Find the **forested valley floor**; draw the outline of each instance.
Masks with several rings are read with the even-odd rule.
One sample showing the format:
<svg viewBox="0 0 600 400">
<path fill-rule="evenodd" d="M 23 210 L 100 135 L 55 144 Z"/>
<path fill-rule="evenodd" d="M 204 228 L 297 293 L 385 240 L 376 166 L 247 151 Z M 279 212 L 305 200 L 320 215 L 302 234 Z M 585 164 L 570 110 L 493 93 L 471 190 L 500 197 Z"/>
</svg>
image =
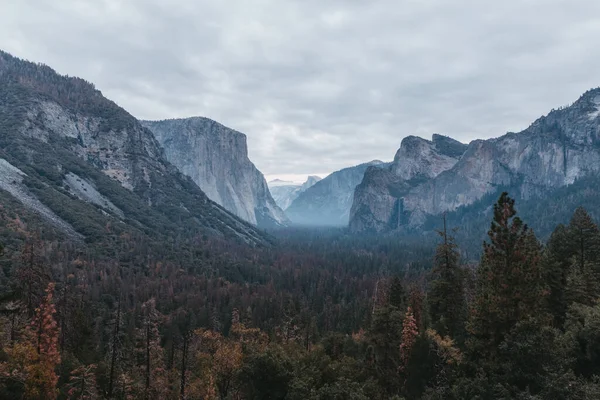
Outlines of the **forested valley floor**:
<svg viewBox="0 0 600 400">
<path fill-rule="evenodd" d="M 160 240 L 134 232 L 114 232 L 110 224 L 94 243 L 71 242 L 56 234 L 35 215 L 17 211 L 9 197 L 0 194 L 0 399 L 8 399 L 385 399 L 600 399 L 600 230 L 584 208 L 577 208 L 568 225 L 559 225 L 544 244 L 517 214 L 518 205 L 505 193 L 497 200 L 488 233 L 477 260 L 468 259 L 455 238 L 455 228 L 440 218 L 438 241 L 407 241 L 393 235 L 368 238 L 348 235 L 344 230 L 292 230 L 273 232 L 273 243 L 251 246 L 203 235 Z"/>
</svg>

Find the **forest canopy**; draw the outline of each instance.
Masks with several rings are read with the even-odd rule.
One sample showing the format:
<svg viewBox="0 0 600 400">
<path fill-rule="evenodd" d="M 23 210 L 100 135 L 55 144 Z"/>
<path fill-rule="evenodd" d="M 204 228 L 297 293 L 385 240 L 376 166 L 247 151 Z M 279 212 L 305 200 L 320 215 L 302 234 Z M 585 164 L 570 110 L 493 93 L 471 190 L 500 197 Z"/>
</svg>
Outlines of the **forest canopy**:
<svg viewBox="0 0 600 400">
<path fill-rule="evenodd" d="M 96 243 L 74 243 L 52 234 L 35 215 L 15 212 L 6 201 L 0 208 L 0 399 L 519 399 L 600 399 L 600 229 L 584 208 L 577 208 L 568 225 L 559 225 L 544 244 L 519 216 L 514 199 L 504 192 L 493 206 L 493 215 L 478 263 L 467 261 L 455 236 L 456 228 L 445 217 L 439 221 L 437 246 L 402 241 L 394 236 L 365 240 L 337 231 L 280 232 L 276 245 L 258 248 L 204 236 L 165 246 L 136 232 L 114 232 Z"/>
</svg>

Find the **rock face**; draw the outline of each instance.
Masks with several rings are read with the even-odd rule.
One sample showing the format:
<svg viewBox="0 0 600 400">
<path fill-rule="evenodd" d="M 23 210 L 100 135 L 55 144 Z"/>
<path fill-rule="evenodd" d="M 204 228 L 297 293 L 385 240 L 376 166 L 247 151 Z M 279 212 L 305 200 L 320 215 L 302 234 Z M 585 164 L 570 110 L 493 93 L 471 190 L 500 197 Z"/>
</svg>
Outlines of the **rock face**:
<svg viewBox="0 0 600 400">
<path fill-rule="evenodd" d="M 119 231 L 139 232 L 156 237 L 193 236 L 200 232 L 239 239 L 252 244 L 265 243 L 266 236 L 254 227 L 236 217 L 209 199 L 201 189 L 169 163 L 153 134 L 131 115 L 101 94 L 93 85 L 81 79 L 61 76 L 49 67 L 24 61 L 0 51 L 0 156 L 4 170 L 11 171 L 10 192 L 26 207 L 35 211 L 70 236 L 81 235 L 87 240 L 95 240 L 106 233 L 108 225 Z"/>
<path fill-rule="evenodd" d="M 279 180 L 275 180 L 268 183 L 271 194 L 279 207 L 285 211 L 299 195 L 314 185 L 322 179 L 317 176 L 309 176 L 303 184 L 299 185 L 295 184 L 292 182 L 287 182 Z"/>
<path fill-rule="evenodd" d="M 158 141 L 164 149 L 167 159 L 186 175 L 192 178 L 195 183 L 206 193 L 209 198 L 244 220 L 262 227 L 269 227 L 286 225 L 288 221 L 286 216 L 273 200 L 264 177 L 248 157 L 246 135 L 226 127 L 207 118 L 193 117 L 193 118 L 156 121 L 142 121 L 143 125 L 152 131 Z"/>
<path fill-rule="evenodd" d="M 392 167 L 385 175 L 369 172 L 356 191 L 350 224 L 351 230 L 356 232 L 373 231 L 377 232 L 394 229 L 401 225 L 420 226 L 426 216 L 438 214 L 475 203 L 485 195 L 506 189 L 514 196 L 525 200 L 537 198 L 574 182 L 579 179 L 597 174 L 600 169 L 600 89 L 595 89 L 587 92 L 570 107 L 552 111 L 520 133 L 509 133 L 499 138 L 473 141 L 465 149 L 449 139 L 444 140 L 443 151 L 436 151 L 415 139 L 409 140 L 421 143 L 409 146 L 403 142 Z"/>
<path fill-rule="evenodd" d="M 346 226 L 348 222 L 355 188 L 361 181 L 365 172 L 369 167 L 378 168 L 384 168 L 390 164 L 376 160 L 371 162 L 348 168 L 335 172 L 315 184 L 299 195 L 286 210 L 286 214 L 294 224 L 320 226 Z"/>
<path fill-rule="evenodd" d="M 403 204 L 399 199 L 410 190 L 436 177 L 441 173 L 454 167 L 466 149 L 466 145 L 445 136 L 434 134 L 431 141 L 414 136 L 409 136 L 403 139 L 392 163 L 388 168 L 369 168 L 365 173 L 363 180 L 356 188 L 350 215 L 350 226 L 353 231 L 380 231 L 388 229 L 393 229 L 402 224 Z"/>
</svg>

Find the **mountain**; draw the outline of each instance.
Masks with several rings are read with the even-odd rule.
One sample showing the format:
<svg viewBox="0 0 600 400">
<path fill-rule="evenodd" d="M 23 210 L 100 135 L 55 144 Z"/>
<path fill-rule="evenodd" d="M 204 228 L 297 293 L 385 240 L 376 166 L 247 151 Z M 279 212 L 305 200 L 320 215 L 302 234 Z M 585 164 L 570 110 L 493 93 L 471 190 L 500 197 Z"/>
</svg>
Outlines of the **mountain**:
<svg viewBox="0 0 600 400">
<path fill-rule="evenodd" d="M 273 180 L 268 182 L 268 184 L 269 188 L 279 186 L 298 186 L 300 185 L 293 181 L 287 181 L 279 179 L 275 179 Z"/>
<path fill-rule="evenodd" d="M 94 241 L 113 234 L 139 233 L 159 238 L 193 237 L 202 234 L 233 238 L 250 244 L 266 244 L 270 238 L 250 224 L 241 220 L 209 199 L 193 181 L 179 172 L 176 167 L 169 163 L 153 134 L 125 110 L 106 98 L 91 84 L 79 78 L 61 76 L 49 67 L 21 60 L 0 51 L 0 168 L 1 172 L 0 188 L 19 200 L 20 207 L 34 211 L 59 231 L 73 238 Z"/>
<path fill-rule="evenodd" d="M 384 168 L 390 164 L 375 160 L 357 166 L 346 168 L 331 174 L 315 184 L 299 195 L 286 210 L 287 215 L 293 223 L 301 225 L 328 226 L 343 226 L 348 224 L 349 215 L 355 188 L 361 181 L 366 170 L 370 167 Z"/>
<path fill-rule="evenodd" d="M 277 206 L 270 193 L 265 178 L 248 157 L 248 152 L 246 135 L 226 127 L 210 119 L 199 117 L 158 121 L 141 121 L 143 126 L 151 130 L 164 150 L 167 159 L 183 173 L 188 176 L 206 193 L 209 198 L 244 220 L 262 227 L 273 227 L 285 225 L 289 222 L 281 209 Z"/>
<path fill-rule="evenodd" d="M 277 204 L 281 209 L 286 210 L 299 195 L 321 180 L 321 178 L 317 176 L 309 176 L 305 182 L 299 185 L 292 182 L 288 182 L 276 179 L 268 183 L 271 194 Z"/>
<path fill-rule="evenodd" d="M 431 141 L 414 136 L 409 136 L 403 139 L 392 163 L 386 168 L 379 168 L 371 167 L 367 169 L 361 182 L 356 188 L 350 215 L 350 226 L 353 231 L 379 231 L 396 228 L 401 222 L 400 198 L 410 190 L 450 169 L 455 165 L 468 146 L 446 136 L 434 134 Z"/>
<path fill-rule="evenodd" d="M 469 213 L 468 207 L 479 207 L 478 203 L 483 199 L 495 196 L 502 190 L 507 190 L 516 198 L 526 202 L 537 202 L 541 199 L 550 198 L 561 188 L 567 188 L 580 180 L 597 178 L 600 167 L 600 89 L 594 89 L 587 92 L 569 107 L 551 111 L 548 115 L 540 118 L 522 132 L 507 134 L 498 138 L 472 141 L 453 164 L 446 158 L 430 158 L 431 153 L 418 153 L 412 157 L 401 148 L 392 168 L 385 175 L 371 172 L 367 174 L 355 194 L 350 229 L 355 232 L 379 232 L 399 228 L 422 226 L 429 217 L 448 211 L 458 211 Z M 420 166 L 429 165 L 429 173 L 418 172 Z M 457 146 L 454 155 L 447 153 L 455 160 L 461 150 Z"/>
</svg>

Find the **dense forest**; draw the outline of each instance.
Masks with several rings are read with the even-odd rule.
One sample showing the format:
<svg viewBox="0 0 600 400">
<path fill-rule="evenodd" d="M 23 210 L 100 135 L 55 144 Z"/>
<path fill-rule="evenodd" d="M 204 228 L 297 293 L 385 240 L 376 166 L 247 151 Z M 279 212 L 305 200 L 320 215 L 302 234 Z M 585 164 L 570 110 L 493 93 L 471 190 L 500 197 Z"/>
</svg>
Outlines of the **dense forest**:
<svg viewBox="0 0 600 400">
<path fill-rule="evenodd" d="M 364 238 L 348 235 L 342 230 L 293 230 L 274 232 L 273 246 L 254 247 L 204 236 L 164 244 L 136 232 L 114 232 L 106 225 L 105 240 L 89 243 L 71 242 L 53 234 L 35 214 L 15 213 L 9 196 L 0 195 L 0 399 L 502 399 L 600 399 L 600 229 L 584 209 L 578 207 L 567 226 L 559 225 L 544 244 L 518 216 L 514 200 L 504 192 L 496 202 L 479 263 L 468 262 L 455 237 L 461 229 L 446 218 L 438 220 L 438 244 L 404 242 L 398 237 Z"/>
</svg>

